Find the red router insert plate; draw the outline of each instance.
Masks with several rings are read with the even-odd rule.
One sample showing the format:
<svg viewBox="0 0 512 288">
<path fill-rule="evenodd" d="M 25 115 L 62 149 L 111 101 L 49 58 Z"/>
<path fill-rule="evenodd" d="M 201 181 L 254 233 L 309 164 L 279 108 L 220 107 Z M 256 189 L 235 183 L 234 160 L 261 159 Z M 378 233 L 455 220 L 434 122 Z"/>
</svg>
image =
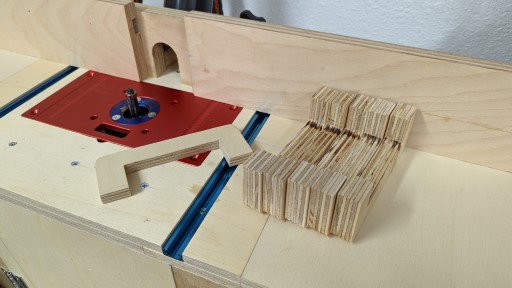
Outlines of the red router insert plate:
<svg viewBox="0 0 512 288">
<path fill-rule="evenodd" d="M 21 116 L 96 138 L 101 142 L 106 141 L 129 147 L 137 147 L 233 123 L 242 109 L 238 107 L 198 97 L 191 93 L 142 82 L 137 82 L 92 71 L 89 71 L 67 85 L 27 111 Z M 129 114 L 124 106 L 126 99 L 124 92 L 127 88 L 132 88 L 137 92 L 141 106 L 146 105 L 150 109 L 143 109 L 145 113 L 154 112 L 144 116 L 138 122 L 127 118 Z M 204 161 L 209 152 L 179 160 L 192 165 L 199 166 Z"/>
</svg>

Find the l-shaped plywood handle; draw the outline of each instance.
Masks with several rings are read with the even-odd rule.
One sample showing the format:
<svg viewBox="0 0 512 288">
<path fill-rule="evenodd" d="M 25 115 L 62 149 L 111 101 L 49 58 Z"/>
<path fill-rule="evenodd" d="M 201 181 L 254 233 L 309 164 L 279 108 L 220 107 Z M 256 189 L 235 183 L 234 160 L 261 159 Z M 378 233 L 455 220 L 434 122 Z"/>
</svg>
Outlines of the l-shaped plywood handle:
<svg viewBox="0 0 512 288">
<path fill-rule="evenodd" d="M 230 125 L 223 126 L 175 138 L 116 153 L 104 156 L 100 158 L 96 161 L 96 170 L 100 197 L 103 203 L 110 202 L 131 196 L 126 174 L 192 156 L 201 153 L 217 149 L 221 150 L 229 166 L 239 165 L 252 155 L 252 150 L 239 131 L 235 126 Z"/>
</svg>

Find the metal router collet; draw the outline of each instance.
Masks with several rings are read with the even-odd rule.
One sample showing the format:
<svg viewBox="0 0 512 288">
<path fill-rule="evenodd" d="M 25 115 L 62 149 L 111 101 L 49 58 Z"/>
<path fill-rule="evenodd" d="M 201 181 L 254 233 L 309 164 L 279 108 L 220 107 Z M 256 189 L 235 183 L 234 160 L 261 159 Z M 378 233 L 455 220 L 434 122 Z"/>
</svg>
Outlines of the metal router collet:
<svg viewBox="0 0 512 288">
<path fill-rule="evenodd" d="M 130 113 L 131 118 L 138 118 L 140 115 L 140 109 L 137 97 L 137 93 L 134 89 L 130 88 L 128 88 L 125 92 L 125 93 L 128 109 Z"/>
</svg>

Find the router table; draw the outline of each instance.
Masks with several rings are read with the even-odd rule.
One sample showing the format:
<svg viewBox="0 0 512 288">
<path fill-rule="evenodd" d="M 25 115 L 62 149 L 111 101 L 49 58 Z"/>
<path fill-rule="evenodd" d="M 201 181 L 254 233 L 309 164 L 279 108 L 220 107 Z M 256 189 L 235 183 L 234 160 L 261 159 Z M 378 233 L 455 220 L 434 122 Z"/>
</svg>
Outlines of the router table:
<svg viewBox="0 0 512 288">
<path fill-rule="evenodd" d="M 8 41 L 0 46 L 0 266 L 22 278 L 28 287 L 412 287 L 509 287 L 512 283 L 512 219 L 512 131 L 512 66 L 350 38 L 211 15 L 153 8 L 128 1 L 83 1 L 73 6 L 63 1 L 9 1 L 0 13 L 0 19 L 24 18 L 23 22 L 7 22 L 0 29 Z M 130 149 L 130 145 L 114 143 L 111 133 L 97 138 L 31 119 L 41 102 L 81 77 L 96 77 L 100 74 L 185 91 L 178 105 L 197 96 L 218 101 L 227 113 L 238 109 L 236 117 L 229 121 L 245 136 L 252 130 L 251 148 L 277 153 L 304 127 L 311 94 L 323 84 L 415 104 L 420 110 L 407 145 L 353 244 L 260 213 L 242 204 L 243 164 L 220 173 L 224 155 L 217 149 L 204 156 L 200 165 L 176 161 L 127 174 L 133 196 L 103 204 L 98 193 L 95 163 L 99 157 Z M 168 43 L 174 50 L 180 71 L 164 74 L 169 54 L 159 43 Z M 77 122 L 102 121 L 103 114 L 93 114 Z M 56 18 L 42 17 L 51 6 L 61 13 Z M 140 126 L 133 126 L 126 137 L 133 133 L 152 135 Z M 99 48 L 93 40 L 109 39 L 109 48 Z M 209 184 L 222 174 L 226 185 Z M 69 106 L 50 110 L 56 115 Z M 210 186 L 219 188 L 205 196 Z M 98 33 L 95 24 L 107 27 Z"/>
</svg>

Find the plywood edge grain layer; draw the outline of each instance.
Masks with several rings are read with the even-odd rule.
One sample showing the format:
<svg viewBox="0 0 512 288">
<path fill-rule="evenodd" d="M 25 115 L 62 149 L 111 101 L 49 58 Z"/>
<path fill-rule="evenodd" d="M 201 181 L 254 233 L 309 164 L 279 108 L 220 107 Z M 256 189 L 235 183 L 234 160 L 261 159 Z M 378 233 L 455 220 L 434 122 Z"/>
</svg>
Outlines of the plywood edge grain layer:
<svg viewBox="0 0 512 288">
<path fill-rule="evenodd" d="M 165 256 L 161 252 L 152 250 L 151 249 L 143 248 L 145 254 L 149 255 L 162 261 L 172 266 L 173 272 L 175 268 L 176 268 L 193 274 L 209 281 L 220 284 L 226 287 L 240 287 L 240 281 L 235 281 L 223 277 L 210 271 L 205 270 L 200 267 L 191 264 L 186 262 L 180 261 L 170 257 Z"/>
<path fill-rule="evenodd" d="M 152 249 L 160 249 L 160 247 L 131 235 L 118 231 L 100 224 L 66 212 L 12 192 L 0 188 L 0 199 L 18 206 L 41 214 L 53 219 L 87 232 L 104 238 L 117 243 L 133 250 L 143 253 L 143 247 L 149 247 Z"/>
<path fill-rule="evenodd" d="M 189 13 L 185 18 L 194 93 L 203 97 L 271 113 L 275 115 L 306 122 L 309 108 L 309 97 L 322 85 L 416 105 L 420 112 L 412 129 L 409 147 L 443 156 L 510 172 L 512 171 L 512 103 L 512 66 L 438 53 L 327 34 L 197 13 Z"/>
<path fill-rule="evenodd" d="M 145 287 L 164 288 L 175 287 L 173 276 L 167 263 L 147 256 L 138 251 L 134 251 L 109 240 L 76 228 L 41 214 L 2 200 L 0 200 L 0 254 L 3 258 L 7 249 L 16 264 L 13 268 L 16 274 L 22 277 L 30 287 L 48 287 L 57 288 L 80 287 Z M 16 269 L 17 265 L 24 269 Z"/>
<path fill-rule="evenodd" d="M 128 249 L 155 259 L 173 267 L 176 267 L 187 273 L 192 273 L 210 281 L 224 285 L 221 287 L 239 287 L 239 282 L 234 282 L 225 278 L 184 262 L 173 259 L 162 254 L 160 246 L 156 246 L 137 238 L 122 232 L 116 231 L 103 225 L 88 220 L 60 210 L 50 206 L 28 198 L 0 188 L 0 201 L 4 201 L 16 206 L 39 214 L 64 224 L 109 241 L 111 241 Z"/>
<path fill-rule="evenodd" d="M 413 286 L 430 287 L 507 286 L 512 282 L 512 277 L 508 272 L 511 262 L 512 248 L 508 244 L 512 239 L 512 230 L 510 224 L 512 212 L 509 208 L 512 203 L 512 174 L 494 170 L 411 149 L 405 149 L 381 194 L 360 233 L 360 240 L 355 245 L 321 235 L 293 224 L 270 217 L 244 272 L 243 279 L 273 287 L 409 287 Z"/>
<path fill-rule="evenodd" d="M 60 210 L 50 206 L 0 188 L 0 201 L 4 201 L 16 206 L 39 214 L 64 224 L 109 241 L 111 241 L 126 248 L 155 259 L 172 267 L 176 267 L 188 273 L 192 273 L 210 281 L 221 284 L 225 287 L 239 287 L 238 282 L 233 282 L 225 278 L 184 262 L 179 261 L 162 254 L 160 246 L 156 246 L 137 238 L 122 232 L 120 232 L 102 225 Z"/>
<path fill-rule="evenodd" d="M 223 288 L 227 286 L 221 284 L 217 282 L 211 281 L 196 274 L 185 270 L 180 269 L 174 266 L 172 269 L 173 274 L 177 287 L 200 288 Z M 238 287 L 238 285 L 235 286 Z"/>
<path fill-rule="evenodd" d="M 310 120 L 292 141 L 288 143 L 278 156 L 260 149 L 248 159 L 244 166 L 244 181 L 243 196 L 244 204 L 262 213 L 268 213 L 281 220 L 285 219 L 306 228 L 310 228 L 328 236 L 335 235 L 347 241 L 353 241 L 385 182 L 407 140 L 417 109 L 413 106 L 324 87 L 312 97 Z"/>
<path fill-rule="evenodd" d="M 219 149 L 221 150 L 229 166 L 233 166 L 241 164 L 252 154 L 252 150 L 236 126 L 230 124 L 222 126 L 139 147 L 104 156 L 98 159 L 95 166 L 97 175 L 99 194 L 103 203 L 107 203 L 124 198 L 128 197 L 132 195 L 126 174 L 135 172 L 209 151 Z"/>
</svg>

